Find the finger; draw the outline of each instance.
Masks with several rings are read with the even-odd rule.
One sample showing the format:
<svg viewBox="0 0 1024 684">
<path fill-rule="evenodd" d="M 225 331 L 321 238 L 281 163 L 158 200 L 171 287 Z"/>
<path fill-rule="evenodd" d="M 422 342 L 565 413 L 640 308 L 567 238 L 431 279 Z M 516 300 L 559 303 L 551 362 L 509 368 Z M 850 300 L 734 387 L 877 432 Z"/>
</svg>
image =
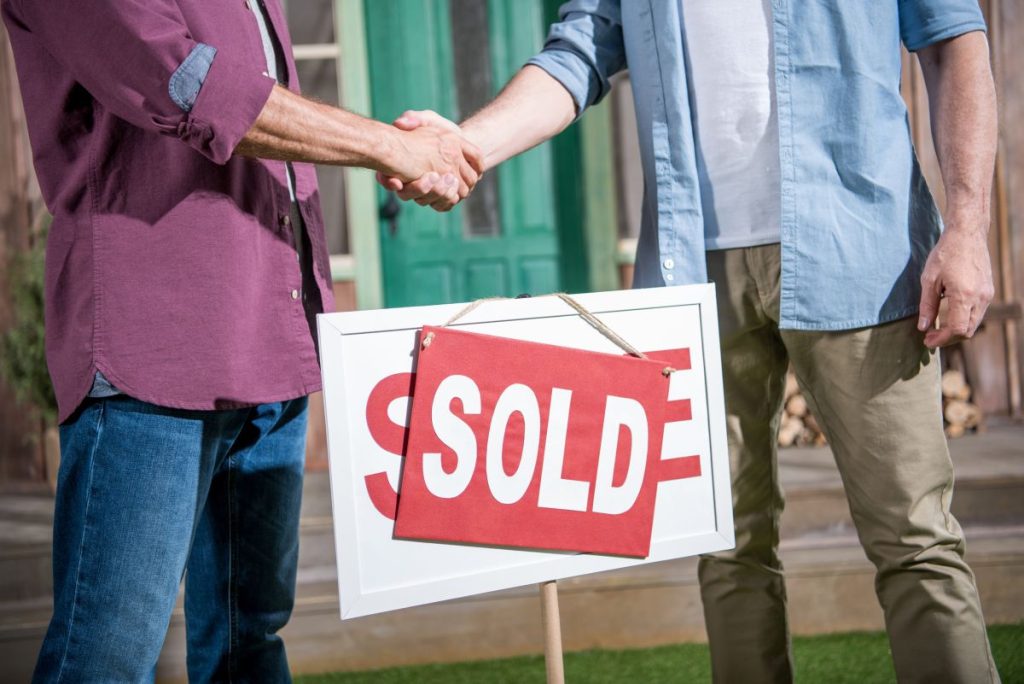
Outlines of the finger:
<svg viewBox="0 0 1024 684">
<path fill-rule="evenodd" d="M 399 117 L 393 121 L 393 125 L 401 130 L 408 131 L 415 130 L 425 123 L 414 111 L 406 111 Z"/>
<path fill-rule="evenodd" d="M 479 176 L 484 173 L 484 156 L 481 150 L 475 145 L 464 139 L 462 146 L 463 156 Z"/>
<path fill-rule="evenodd" d="M 459 188 L 459 182 L 454 174 L 448 173 L 443 176 L 435 187 L 431 197 L 423 199 L 430 200 L 426 203 L 437 211 L 447 211 L 460 201 Z"/>
<path fill-rule="evenodd" d="M 465 187 L 465 192 L 460 187 L 460 193 L 463 198 L 468 195 L 479 181 L 479 175 L 465 159 L 460 164 L 460 173 L 462 182 Z"/>
<path fill-rule="evenodd" d="M 406 184 L 404 189 L 398 193 L 399 198 L 405 201 L 418 199 L 429 195 L 433 192 L 437 182 L 437 174 L 427 174 L 426 176 Z"/>
<path fill-rule="evenodd" d="M 459 203 L 465 196 L 460 195 L 458 189 L 454 186 L 450 191 L 446 197 L 447 201 L 453 207 Z"/>
<path fill-rule="evenodd" d="M 971 317 L 972 305 L 970 301 L 954 295 L 952 296 L 947 296 L 948 304 L 948 310 L 942 322 L 941 327 L 948 327 L 954 336 L 963 337 L 967 334 Z"/>
<path fill-rule="evenodd" d="M 377 182 L 386 189 L 397 193 L 403 190 L 404 185 L 400 179 L 388 176 L 380 172 L 376 172 L 376 178 Z"/>
<path fill-rule="evenodd" d="M 458 201 L 457 187 L 453 174 L 445 174 L 445 176 L 437 178 L 435 182 L 427 189 L 426 184 L 412 184 L 418 188 L 428 190 L 425 192 L 418 192 L 413 196 L 409 197 L 422 206 L 429 206 L 436 202 L 454 197 L 456 202 Z M 438 174 L 432 174 L 435 178 Z"/>
<path fill-rule="evenodd" d="M 947 297 L 948 303 L 948 309 L 939 326 L 938 331 L 931 331 L 926 337 L 925 342 L 931 349 L 950 345 L 965 339 L 969 326 L 971 311 L 971 306 L 966 300 L 956 297 Z"/>
<path fill-rule="evenodd" d="M 967 336 L 968 338 L 973 337 L 982 323 L 989 307 L 989 300 L 983 300 L 975 304 L 971 311 L 971 316 Z"/>
<path fill-rule="evenodd" d="M 983 319 L 985 307 L 977 305 L 971 307 L 967 326 L 967 330 L 963 337 L 967 339 L 973 338 L 977 331 Z"/>
<path fill-rule="evenodd" d="M 429 110 L 407 111 L 403 116 L 409 115 L 415 118 L 423 124 L 437 127 L 447 131 L 461 134 L 461 130 L 457 124 L 434 111 Z"/>
<path fill-rule="evenodd" d="M 450 211 L 455 206 L 456 202 L 454 202 L 449 198 L 444 198 L 431 204 L 431 208 L 440 213 L 444 213 Z"/>
<path fill-rule="evenodd" d="M 453 192 L 457 194 L 461 180 L 455 173 L 448 172 L 443 175 L 438 186 L 438 198 L 452 194 Z"/>
<path fill-rule="evenodd" d="M 444 175 L 434 187 L 430 195 L 423 198 L 428 200 L 427 204 L 432 206 L 436 202 L 447 201 L 453 204 L 457 204 L 461 198 L 459 194 L 459 181 L 454 174 L 449 173 Z"/>
<path fill-rule="evenodd" d="M 919 307 L 919 313 L 918 330 L 922 331 L 926 331 L 933 327 L 938 311 L 940 297 L 940 293 L 936 287 L 924 284 L 922 291 Z"/>
</svg>

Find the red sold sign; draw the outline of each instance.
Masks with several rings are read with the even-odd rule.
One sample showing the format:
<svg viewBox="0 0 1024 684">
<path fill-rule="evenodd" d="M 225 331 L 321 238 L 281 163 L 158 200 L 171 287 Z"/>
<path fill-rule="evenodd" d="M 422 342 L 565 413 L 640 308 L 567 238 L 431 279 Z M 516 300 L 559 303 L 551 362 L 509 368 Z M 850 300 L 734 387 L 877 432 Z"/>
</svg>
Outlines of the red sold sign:
<svg viewBox="0 0 1024 684">
<path fill-rule="evenodd" d="M 427 326 L 422 334 L 432 334 L 432 344 L 420 353 L 395 532 L 397 537 L 505 546 L 577 551 L 643 557 L 649 554 L 657 482 L 700 474 L 699 458 L 692 456 L 662 461 L 662 438 L 666 421 L 690 419 L 689 401 L 667 401 L 669 380 L 662 372 L 668 364 L 681 371 L 690 367 L 688 350 L 654 356 L 658 361 L 610 355 Z"/>
</svg>

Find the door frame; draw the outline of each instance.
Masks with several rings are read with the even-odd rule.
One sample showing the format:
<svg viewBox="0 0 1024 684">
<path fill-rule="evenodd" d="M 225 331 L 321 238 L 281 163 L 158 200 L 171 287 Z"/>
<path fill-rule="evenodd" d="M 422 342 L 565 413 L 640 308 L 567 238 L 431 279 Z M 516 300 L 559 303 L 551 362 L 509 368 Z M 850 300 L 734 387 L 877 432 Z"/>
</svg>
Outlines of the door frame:
<svg viewBox="0 0 1024 684">
<path fill-rule="evenodd" d="M 556 229 L 560 246 L 561 267 L 566 289 L 573 292 L 618 289 L 620 285 L 617 257 L 618 229 L 618 204 L 610 100 L 591 109 L 576 123 L 556 138 L 554 146 Z M 373 172 L 363 169 L 347 169 L 345 186 L 346 206 L 353 255 L 357 309 L 381 308 L 384 304 L 383 271 L 376 186 Z M 340 50 L 340 100 L 348 110 L 373 117 L 364 0 L 335 0 L 336 35 Z M 544 0 L 544 11 L 551 21 L 556 17 L 559 0 Z"/>
</svg>

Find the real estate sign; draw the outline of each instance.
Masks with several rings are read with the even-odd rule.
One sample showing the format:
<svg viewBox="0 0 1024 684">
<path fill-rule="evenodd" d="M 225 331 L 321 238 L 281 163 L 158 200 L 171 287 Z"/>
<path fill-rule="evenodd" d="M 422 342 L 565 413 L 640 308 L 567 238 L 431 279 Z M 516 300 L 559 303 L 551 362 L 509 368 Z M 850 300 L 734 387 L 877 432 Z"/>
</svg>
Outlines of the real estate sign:
<svg viewBox="0 0 1024 684">
<path fill-rule="evenodd" d="M 734 544 L 714 289 L 707 285 L 577 295 L 576 300 L 648 358 L 630 358 L 562 301 L 553 297 L 489 301 L 447 327 L 437 327 L 464 308 L 464 304 L 321 315 L 319 323 L 342 619 L 527 584 L 729 548 Z"/>
</svg>

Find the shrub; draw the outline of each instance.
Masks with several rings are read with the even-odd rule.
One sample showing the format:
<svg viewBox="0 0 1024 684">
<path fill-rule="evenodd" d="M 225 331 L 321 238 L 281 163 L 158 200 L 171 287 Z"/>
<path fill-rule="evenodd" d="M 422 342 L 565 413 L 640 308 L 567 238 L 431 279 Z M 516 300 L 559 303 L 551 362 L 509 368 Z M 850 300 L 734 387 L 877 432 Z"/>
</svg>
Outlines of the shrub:
<svg viewBox="0 0 1024 684">
<path fill-rule="evenodd" d="M 29 404 L 38 410 L 47 424 L 52 425 L 56 419 L 56 400 L 46 364 L 44 342 L 44 275 L 46 226 L 34 236 L 33 245 L 27 252 L 13 254 L 7 270 L 10 288 L 13 318 L 12 327 L 0 337 L 0 372 L 14 392 L 18 401 Z"/>
</svg>

